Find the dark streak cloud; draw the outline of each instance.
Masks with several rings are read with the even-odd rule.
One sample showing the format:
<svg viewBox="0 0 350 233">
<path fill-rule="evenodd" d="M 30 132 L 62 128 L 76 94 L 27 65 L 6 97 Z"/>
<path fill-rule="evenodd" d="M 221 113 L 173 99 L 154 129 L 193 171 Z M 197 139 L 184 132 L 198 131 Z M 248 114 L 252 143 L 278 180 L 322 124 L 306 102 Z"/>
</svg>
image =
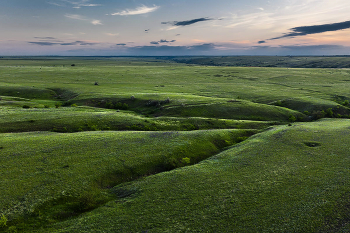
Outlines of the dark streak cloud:
<svg viewBox="0 0 350 233">
<path fill-rule="evenodd" d="M 205 18 L 200 18 L 184 21 L 174 21 L 166 22 L 162 22 L 162 24 L 169 24 L 175 26 L 186 26 L 200 22 L 212 20 L 215 20 L 207 17 Z"/>
<path fill-rule="evenodd" d="M 67 46 L 71 45 L 75 45 L 78 43 L 74 42 L 70 42 L 72 43 L 62 43 L 59 45 Z"/>
<path fill-rule="evenodd" d="M 161 39 L 160 41 L 154 41 L 150 42 L 150 44 L 157 45 L 161 43 L 172 43 L 177 41 L 175 40 L 173 40 L 169 41 L 165 39 Z"/>
<path fill-rule="evenodd" d="M 274 40 L 289 37 L 302 36 L 310 34 L 314 34 L 332 31 L 335 31 L 342 30 L 350 28 L 350 21 L 344 21 L 344 22 L 329 24 L 306 26 L 295 27 L 290 29 L 293 32 L 291 32 L 279 37 L 272 38 L 269 40 Z"/>
<path fill-rule="evenodd" d="M 120 43 L 115 45 L 119 46 L 126 46 L 126 44 L 124 43 Z"/>
<path fill-rule="evenodd" d="M 52 37 L 34 37 L 35 39 L 48 40 L 56 40 L 56 38 Z"/>
<path fill-rule="evenodd" d="M 84 46 L 85 45 L 90 45 L 90 46 L 98 44 L 99 43 L 93 43 L 82 41 L 77 41 L 64 43 L 58 42 L 42 41 L 39 41 L 35 42 L 29 42 L 27 43 L 43 46 L 49 46 L 58 45 L 65 46 L 80 45 Z"/>
<path fill-rule="evenodd" d="M 50 46 L 55 45 L 58 43 L 48 42 L 28 42 L 28 43 L 42 46 Z"/>
<path fill-rule="evenodd" d="M 64 43 L 59 44 L 65 46 L 70 45 L 94 45 L 98 43 L 92 43 L 81 41 L 74 41 L 76 42 Z"/>
<path fill-rule="evenodd" d="M 266 41 L 262 40 L 262 41 L 257 42 L 260 44 L 266 43 Z"/>
<path fill-rule="evenodd" d="M 169 43 L 176 42 L 176 40 L 166 41 L 168 40 L 162 39 L 158 42 L 161 43 Z"/>
</svg>

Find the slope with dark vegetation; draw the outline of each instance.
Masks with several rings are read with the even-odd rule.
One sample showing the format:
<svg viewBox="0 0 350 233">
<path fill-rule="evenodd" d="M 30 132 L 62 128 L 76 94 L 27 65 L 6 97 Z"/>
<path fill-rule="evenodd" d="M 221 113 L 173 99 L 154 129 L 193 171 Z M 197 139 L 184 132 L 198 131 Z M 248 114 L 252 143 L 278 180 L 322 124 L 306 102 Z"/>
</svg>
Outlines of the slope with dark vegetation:
<svg viewBox="0 0 350 233">
<path fill-rule="evenodd" d="M 319 67 L 332 65 L 343 66 L 348 58 L 344 57 L 317 58 L 313 57 L 223 57 L 83 58 L 49 59 L 30 57 L 24 59 L 0 58 L 0 189 L 0 231 L 9 232 L 209 232 L 349 232 L 349 178 L 347 173 L 350 161 L 347 153 L 349 121 L 350 116 L 348 86 L 350 72 L 346 69 L 302 69 L 264 68 L 268 66 Z M 266 66 L 264 67 L 221 67 L 236 66 Z"/>
</svg>

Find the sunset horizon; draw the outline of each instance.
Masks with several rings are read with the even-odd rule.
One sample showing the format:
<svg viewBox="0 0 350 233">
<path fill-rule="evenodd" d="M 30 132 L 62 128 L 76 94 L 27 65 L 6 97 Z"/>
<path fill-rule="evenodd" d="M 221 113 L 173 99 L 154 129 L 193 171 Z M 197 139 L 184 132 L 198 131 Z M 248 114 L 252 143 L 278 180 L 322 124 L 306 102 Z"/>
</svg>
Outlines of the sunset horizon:
<svg viewBox="0 0 350 233">
<path fill-rule="evenodd" d="M 205 0 L 200 3 L 193 1 L 124 1 L 112 2 L 105 0 L 39 0 L 31 1 L 17 0 L 9 1 L 0 2 L 0 24 L 3 32 L 0 38 L 0 56 L 47 56 L 51 55 L 60 56 L 230 56 L 249 55 L 282 56 L 291 55 L 295 56 L 350 55 L 350 43 L 347 39 L 350 33 L 350 19 L 347 15 L 350 8 L 350 3 L 344 0 L 326 1 L 302 0 L 284 1 L 270 1 L 252 0 L 243 2 L 234 2 L 226 0 L 214 1 Z"/>
</svg>

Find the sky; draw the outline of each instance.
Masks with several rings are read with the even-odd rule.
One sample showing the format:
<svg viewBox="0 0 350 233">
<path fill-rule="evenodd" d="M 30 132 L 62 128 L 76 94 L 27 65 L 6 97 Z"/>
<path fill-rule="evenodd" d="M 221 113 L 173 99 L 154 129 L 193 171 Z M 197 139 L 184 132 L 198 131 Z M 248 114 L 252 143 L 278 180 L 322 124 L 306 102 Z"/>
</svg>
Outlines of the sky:
<svg viewBox="0 0 350 233">
<path fill-rule="evenodd" d="M 195 56 L 262 55 L 350 55 L 350 0 L 246 0 L 242 1 L 234 0 L 0 0 L 0 56 L 41 55 L 78 56 Z"/>
</svg>

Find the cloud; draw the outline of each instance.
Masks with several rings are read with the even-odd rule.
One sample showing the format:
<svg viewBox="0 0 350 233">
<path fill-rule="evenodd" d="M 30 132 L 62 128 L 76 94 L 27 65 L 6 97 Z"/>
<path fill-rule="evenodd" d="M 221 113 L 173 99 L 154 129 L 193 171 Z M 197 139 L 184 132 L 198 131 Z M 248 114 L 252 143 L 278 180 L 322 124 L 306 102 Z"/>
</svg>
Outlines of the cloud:
<svg viewBox="0 0 350 233">
<path fill-rule="evenodd" d="M 170 28 L 166 29 L 167 31 L 174 30 L 180 27 L 178 26 L 171 26 L 173 27 L 168 27 Z"/>
<path fill-rule="evenodd" d="M 262 41 L 258 41 L 259 44 L 262 44 L 267 42 L 263 40 Z"/>
<path fill-rule="evenodd" d="M 149 29 L 147 29 L 146 28 L 145 33 L 147 33 L 151 30 Z"/>
<path fill-rule="evenodd" d="M 295 27 L 290 29 L 293 32 L 291 32 L 279 37 L 272 38 L 269 40 L 274 40 L 289 37 L 302 36 L 312 34 L 316 34 L 325 32 L 342 30 L 350 28 L 350 21 L 344 21 L 344 22 L 329 24 L 306 26 Z"/>
<path fill-rule="evenodd" d="M 93 20 L 90 22 L 94 25 L 103 25 L 100 20 Z"/>
<path fill-rule="evenodd" d="M 86 46 L 86 45 L 90 46 L 98 44 L 99 43 L 91 42 L 81 41 L 65 42 L 66 43 L 58 42 L 42 41 L 36 41 L 34 42 L 29 42 L 27 43 L 43 46 L 51 46 L 55 45 L 68 46 L 77 45 Z M 37 38 L 36 36 L 35 38 Z"/>
<path fill-rule="evenodd" d="M 50 42 L 28 42 L 28 43 L 42 46 L 50 46 L 55 45 L 58 43 Z"/>
<path fill-rule="evenodd" d="M 186 26 L 191 25 L 196 23 L 206 21 L 213 20 L 215 20 L 207 17 L 205 18 L 200 18 L 184 21 L 176 21 L 166 22 L 162 22 L 162 24 L 169 24 L 175 26 Z"/>
<path fill-rule="evenodd" d="M 52 37 L 34 37 L 35 39 L 48 40 L 56 40 L 56 38 Z"/>
<path fill-rule="evenodd" d="M 126 46 L 126 44 L 124 43 L 120 43 L 115 45 L 119 46 Z"/>
<path fill-rule="evenodd" d="M 64 7 L 64 5 L 58 3 L 52 2 L 46 2 L 49 4 L 61 7 Z"/>
<path fill-rule="evenodd" d="M 120 34 L 118 33 L 105 33 L 106 35 L 111 36 L 118 36 Z"/>
<path fill-rule="evenodd" d="M 176 42 L 176 40 L 166 41 L 168 40 L 162 39 L 158 42 L 161 43 L 169 43 Z"/>
<path fill-rule="evenodd" d="M 75 14 L 65 14 L 65 17 L 72 19 L 86 21 L 90 20 L 89 19 L 81 15 Z M 102 20 L 98 20 L 94 19 L 95 20 L 91 20 L 91 24 L 96 25 L 103 25 L 101 21 Z"/>
<path fill-rule="evenodd" d="M 75 42 L 67 43 L 63 43 L 59 45 L 95 45 L 99 43 L 90 42 L 82 41 L 73 41 Z"/>
<path fill-rule="evenodd" d="M 77 14 L 65 14 L 65 17 L 72 19 L 81 20 L 87 20 L 85 17 Z"/>
<path fill-rule="evenodd" d="M 61 43 L 60 45 L 66 46 L 73 45 L 77 45 L 77 43 L 75 42 L 72 42 L 68 43 Z"/>
<path fill-rule="evenodd" d="M 61 43 L 64 42 L 58 39 L 53 37 L 35 37 L 33 38 L 40 40 L 37 42 L 42 42 L 44 46 L 45 45 L 49 45 L 57 43 Z"/>
<path fill-rule="evenodd" d="M 160 6 L 153 5 L 153 7 L 148 7 L 144 5 L 140 6 L 135 9 L 127 9 L 120 12 L 113 13 L 110 15 L 118 15 L 122 16 L 135 15 L 145 14 L 153 12 L 160 8 Z"/>
<path fill-rule="evenodd" d="M 90 7 L 103 6 L 100 4 L 92 4 L 88 2 L 91 0 L 84 0 L 76 1 L 64 0 L 60 0 L 62 1 L 70 4 L 73 5 L 73 8 L 77 8 L 78 9 L 82 7 Z"/>
<path fill-rule="evenodd" d="M 157 44 L 164 43 L 172 43 L 177 41 L 175 40 L 173 40 L 169 41 L 165 39 L 162 39 L 158 41 L 154 41 L 150 42 L 150 44 L 159 45 Z"/>
</svg>

